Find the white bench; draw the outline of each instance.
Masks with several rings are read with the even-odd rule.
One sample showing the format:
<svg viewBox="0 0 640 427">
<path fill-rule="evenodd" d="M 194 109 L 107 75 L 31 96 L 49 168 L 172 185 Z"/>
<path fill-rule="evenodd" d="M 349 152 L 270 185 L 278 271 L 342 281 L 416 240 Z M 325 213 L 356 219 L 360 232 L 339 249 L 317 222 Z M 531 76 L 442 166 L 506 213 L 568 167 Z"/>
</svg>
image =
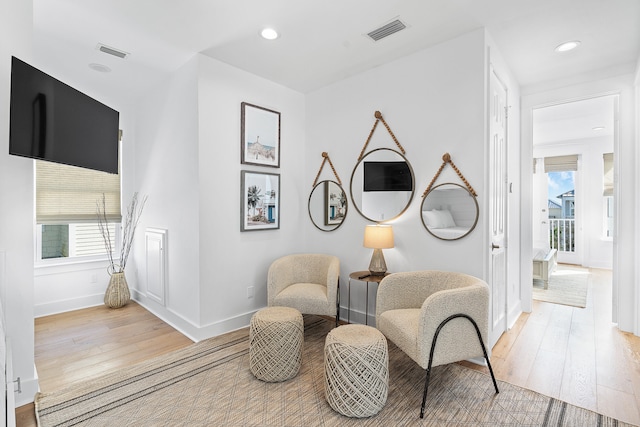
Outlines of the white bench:
<svg viewBox="0 0 640 427">
<path fill-rule="evenodd" d="M 553 273 L 557 265 L 557 249 L 551 249 L 548 251 L 545 249 L 534 249 L 533 268 L 533 280 L 538 279 L 544 281 L 544 289 L 548 289 L 549 276 Z"/>
</svg>

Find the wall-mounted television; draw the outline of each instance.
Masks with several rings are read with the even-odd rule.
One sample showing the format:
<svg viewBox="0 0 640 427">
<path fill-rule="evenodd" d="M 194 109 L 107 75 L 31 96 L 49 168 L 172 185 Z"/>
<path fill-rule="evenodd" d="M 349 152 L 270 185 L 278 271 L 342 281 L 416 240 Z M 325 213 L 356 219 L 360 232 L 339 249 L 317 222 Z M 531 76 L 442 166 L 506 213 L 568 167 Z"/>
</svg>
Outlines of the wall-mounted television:
<svg viewBox="0 0 640 427">
<path fill-rule="evenodd" d="M 10 110 L 10 131 L 9 154 L 44 160 L 112 173 L 118 173 L 118 156 L 119 112 L 107 106 L 43 72 L 17 58 L 12 56 Z"/>
<path fill-rule="evenodd" d="M 413 187 L 412 176 L 411 172 L 407 163 L 403 161 L 382 161 L 378 162 L 364 162 L 364 174 L 363 191 L 367 192 L 380 191 L 412 191 Z"/>
</svg>

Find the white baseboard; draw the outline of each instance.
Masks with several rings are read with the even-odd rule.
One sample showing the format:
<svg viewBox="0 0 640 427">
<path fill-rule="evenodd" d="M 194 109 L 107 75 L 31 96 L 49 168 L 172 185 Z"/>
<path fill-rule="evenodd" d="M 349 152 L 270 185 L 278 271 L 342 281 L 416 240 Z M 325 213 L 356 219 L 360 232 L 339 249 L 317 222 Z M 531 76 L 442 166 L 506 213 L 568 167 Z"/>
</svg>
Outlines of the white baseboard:
<svg viewBox="0 0 640 427">
<path fill-rule="evenodd" d="M 205 325 L 198 325 L 174 311 L 169 307 L 162 306 L 135 289 L 131 289 L 132 298 L 137 302 L 159 318 L 195 342 L 245 327 L 249 326 L 251 317 L 257 310 L 245 313 Z"/>
<path fill-rule="evenodd" d="M 371 326 L 375 326 L 375 313 L 368 312 L 368 314 L 361 310 L 351 309 L 349 314 L 348 308 L 341 307 L 341 320 L 347 321 L 347 319 L 351 323 L 365 324 Z"/>
<path fill-rule="evenodd" d="M 507 330 L 511 329 L 522 313 L 522 305 L 520 300 L 518 300 L 518 302 L 511 307 L 507 314 Z"/>
<path fill-rule="evenodd" d="M 100 293 L 81 297 L 63 300 L 51 302 L 43 304 L 38 304 L 34 306 L 34 314 L 35 318 L 61 313 L 96 306 L 104 303 L 104 293 Z"/>
</svg>

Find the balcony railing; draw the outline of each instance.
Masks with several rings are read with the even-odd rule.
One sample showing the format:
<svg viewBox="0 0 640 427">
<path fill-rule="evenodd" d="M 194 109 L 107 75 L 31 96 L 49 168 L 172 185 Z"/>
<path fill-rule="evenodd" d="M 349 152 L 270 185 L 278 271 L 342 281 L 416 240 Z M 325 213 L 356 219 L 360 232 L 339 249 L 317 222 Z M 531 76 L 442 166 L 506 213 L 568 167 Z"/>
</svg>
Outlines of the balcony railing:
<svg viewBox="0 0 640 427">
<path fill-rule="evenodd" d="M 549 233 L 550 247 L 555 249 L 560 252 L 575 252 L 575 219 L 549 219 L 550 227 Z"/>
</svg>

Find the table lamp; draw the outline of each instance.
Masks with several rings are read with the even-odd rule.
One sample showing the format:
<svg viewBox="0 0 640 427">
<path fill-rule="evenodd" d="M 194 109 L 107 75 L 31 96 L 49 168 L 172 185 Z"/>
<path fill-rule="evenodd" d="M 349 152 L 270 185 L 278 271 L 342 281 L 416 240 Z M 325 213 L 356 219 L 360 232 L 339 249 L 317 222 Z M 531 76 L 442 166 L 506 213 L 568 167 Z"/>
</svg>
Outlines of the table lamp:
<svg viewBox="0 0 640 427">
<path fill-rule="evenodd" d="M 382 251 L 382 249 L 394 248 L 393 228 L 389 225 L 367 225 L 365 229 L 363 246 L 365 247 L 374 249 L 369 268 L 371 275 L 376 276 L 384 276 L 387 270 L 387 268 Z"/>
</svg>

